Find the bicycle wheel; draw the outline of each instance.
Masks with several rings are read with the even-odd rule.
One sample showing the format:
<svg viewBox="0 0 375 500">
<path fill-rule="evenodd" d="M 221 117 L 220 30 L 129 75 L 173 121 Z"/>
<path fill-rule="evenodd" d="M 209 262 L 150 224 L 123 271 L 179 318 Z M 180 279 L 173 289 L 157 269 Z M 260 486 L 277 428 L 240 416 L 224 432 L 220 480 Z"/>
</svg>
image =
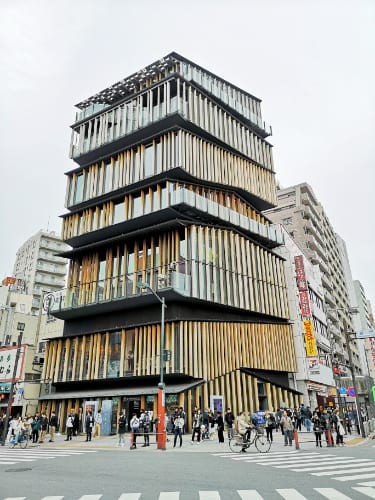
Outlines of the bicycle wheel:
<svg viewBox="0 0 375 500">
<path fill-rule="evenodd" d="M 28 443 L 28 439 L 25 437 L 23 437 L 19 442 L 20 448 L 25 449 L 27 447 Z"/>
<path fill-rule="evenodd" d="M 239 453 L 241 452 L 243 447 L 244 447 L 244 444 L 242 440 L 242 436 L 236 436 L 236 435 L 229 439 L 229 446 L 230 450 L 234 453 Z"/>
<path fill-rule="evenodd" d="M 266 453 L 270 450 L 271 446 L 271 442 L 267 440 L 265 436 L 264 435 L 260 435 L 258 434 L 255 440 L 255 446 L 260 453 Z"/>
</svg>

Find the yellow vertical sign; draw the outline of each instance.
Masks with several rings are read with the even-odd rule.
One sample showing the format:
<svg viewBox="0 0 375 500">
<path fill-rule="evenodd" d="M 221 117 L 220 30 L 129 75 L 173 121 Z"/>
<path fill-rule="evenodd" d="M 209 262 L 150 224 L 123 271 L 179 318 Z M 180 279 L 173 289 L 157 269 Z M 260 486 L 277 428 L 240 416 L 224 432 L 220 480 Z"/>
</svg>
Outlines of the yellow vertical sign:
<svg viewBox="0 0 375 500">
<path fill-rule="evenodd" d="M 313 357 L 317 356 L 317 352 L 314 335 L 312 321 L 310 320 L 306 320 L 303 322 L 305 335 L 306 347 L 307 357 Z"/>
</svg>

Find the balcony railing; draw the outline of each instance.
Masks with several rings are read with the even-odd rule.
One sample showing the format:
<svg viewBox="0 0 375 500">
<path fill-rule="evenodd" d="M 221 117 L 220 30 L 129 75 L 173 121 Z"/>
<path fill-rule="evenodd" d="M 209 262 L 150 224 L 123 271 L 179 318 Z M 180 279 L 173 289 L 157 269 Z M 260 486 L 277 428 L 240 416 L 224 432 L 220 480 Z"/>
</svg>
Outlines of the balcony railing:
<svg viewBox="0 0 375 500">
<path fill-rule="evenodd" d="M 154 291 L 159 292 L 164 290 L 171 289 L 182 295 L 191 296 L 191 279 L 190 275 L 175 271 L 169 271 L 166 275 L 153 270 L 143 272 L 139 272 L 135 274 L 114 277 L 103 280 L 96 281 L 62 289 L 52 293 L 49 312 L 52 314 L 61 311 L 74 309 L 92 305 L 135 297 L 152 292 L 145 288 L 143 289 L 137 286 L 137 282 L 145 282 L 149 284 Z"/>
</svg>

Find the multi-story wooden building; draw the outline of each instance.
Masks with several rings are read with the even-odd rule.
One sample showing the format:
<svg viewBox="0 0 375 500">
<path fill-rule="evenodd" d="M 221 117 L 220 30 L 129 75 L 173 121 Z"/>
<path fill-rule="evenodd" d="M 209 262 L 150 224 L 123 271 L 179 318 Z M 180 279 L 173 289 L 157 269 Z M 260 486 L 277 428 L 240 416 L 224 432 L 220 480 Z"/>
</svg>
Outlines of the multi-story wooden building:
<svg viewBox="0 0 375 500">
<path fill-rule="evenodd" d="M 160 373 L 160 343 L 161 315 L 160 304 L 149 288 L 138 286 L 141 281 L 166 300 L 165 331 L 165 374 L 167 411 L 174 406 L 184 406 L 189 416 L 194 406 L 207 407 L 215 401 L 237 412 L 242 408 L 250 411 L 299 403 L 300 393 L 290 387 L 288 374 L 296 370 L 293 336 L 288 320 L 287 292 L 282 259 L 272 250 L 283 242 L 281 234 L 260 212 L 277 204 L 271 145 L 265 140 L 269 133 L 261 117 L 260 100 L 175 53 L 171 54 L 80 103 L 73 129 L 71 156 L 77 165 L 67 175 L 66 213 L 63 217 L 62 237 L 73 249 L 63 254 L 70 259 L 67 288 L 56 294 L 52 309 L 54 315 L 65 320 L 64 337 L 49 342 L 43 376 L 52 380 L 54 392 L 45 398 L 48 408 L 55 407 L 62 417 L 69 408 L 84 409 L 84 402 L 95 401 L 115 417 L 122 407 L 129 413 L 142 407 L 155 411 L 157 387 Z"/>
</svg>

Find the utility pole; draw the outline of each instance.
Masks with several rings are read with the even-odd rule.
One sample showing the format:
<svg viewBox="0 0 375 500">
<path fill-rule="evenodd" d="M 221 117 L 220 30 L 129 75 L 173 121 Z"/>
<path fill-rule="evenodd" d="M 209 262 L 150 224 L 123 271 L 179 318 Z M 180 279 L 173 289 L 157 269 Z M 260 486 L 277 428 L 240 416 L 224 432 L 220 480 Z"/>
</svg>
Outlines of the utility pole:
<svg viewBox="0 0 375 500">
<path fill-rule="evenodd" d="M 350 342 L 354 339 L 352 335 L 356 335 L 356 332 L 348 332 L 346 322 L 344 322 L 344 332 L 346 340 L 347 350 L 349 358 L 349 368 L 351 372 L 352 381 L 352 385 L 354 389 L 355 393 L 355 398 L 357 410 L 357 417 L 360 428 L 361 435 L 364 439 L 366 436 L 360 409 L 358 394 L 358 390 L 356 381 L 353 362 L 352 353 L 350 346 Z"/>
<path fill-rule="evenodd" d="M 23 331 L 21 331 L 18 336 L 17 349 L 13 372 L 10 388 L 9 397 L 6 414 L 5 423 L 4 423 L 2 439 L 1 446 L 4 446 L 8 427 L 9 423 L 9 419 L 11 411 L 13 401 L 14 393 L 13 395 L 14 390 L 15 380 L 17 373 L 18 364 L 21 351 L 21 347 L 22 341 Z"/>
</svg>

